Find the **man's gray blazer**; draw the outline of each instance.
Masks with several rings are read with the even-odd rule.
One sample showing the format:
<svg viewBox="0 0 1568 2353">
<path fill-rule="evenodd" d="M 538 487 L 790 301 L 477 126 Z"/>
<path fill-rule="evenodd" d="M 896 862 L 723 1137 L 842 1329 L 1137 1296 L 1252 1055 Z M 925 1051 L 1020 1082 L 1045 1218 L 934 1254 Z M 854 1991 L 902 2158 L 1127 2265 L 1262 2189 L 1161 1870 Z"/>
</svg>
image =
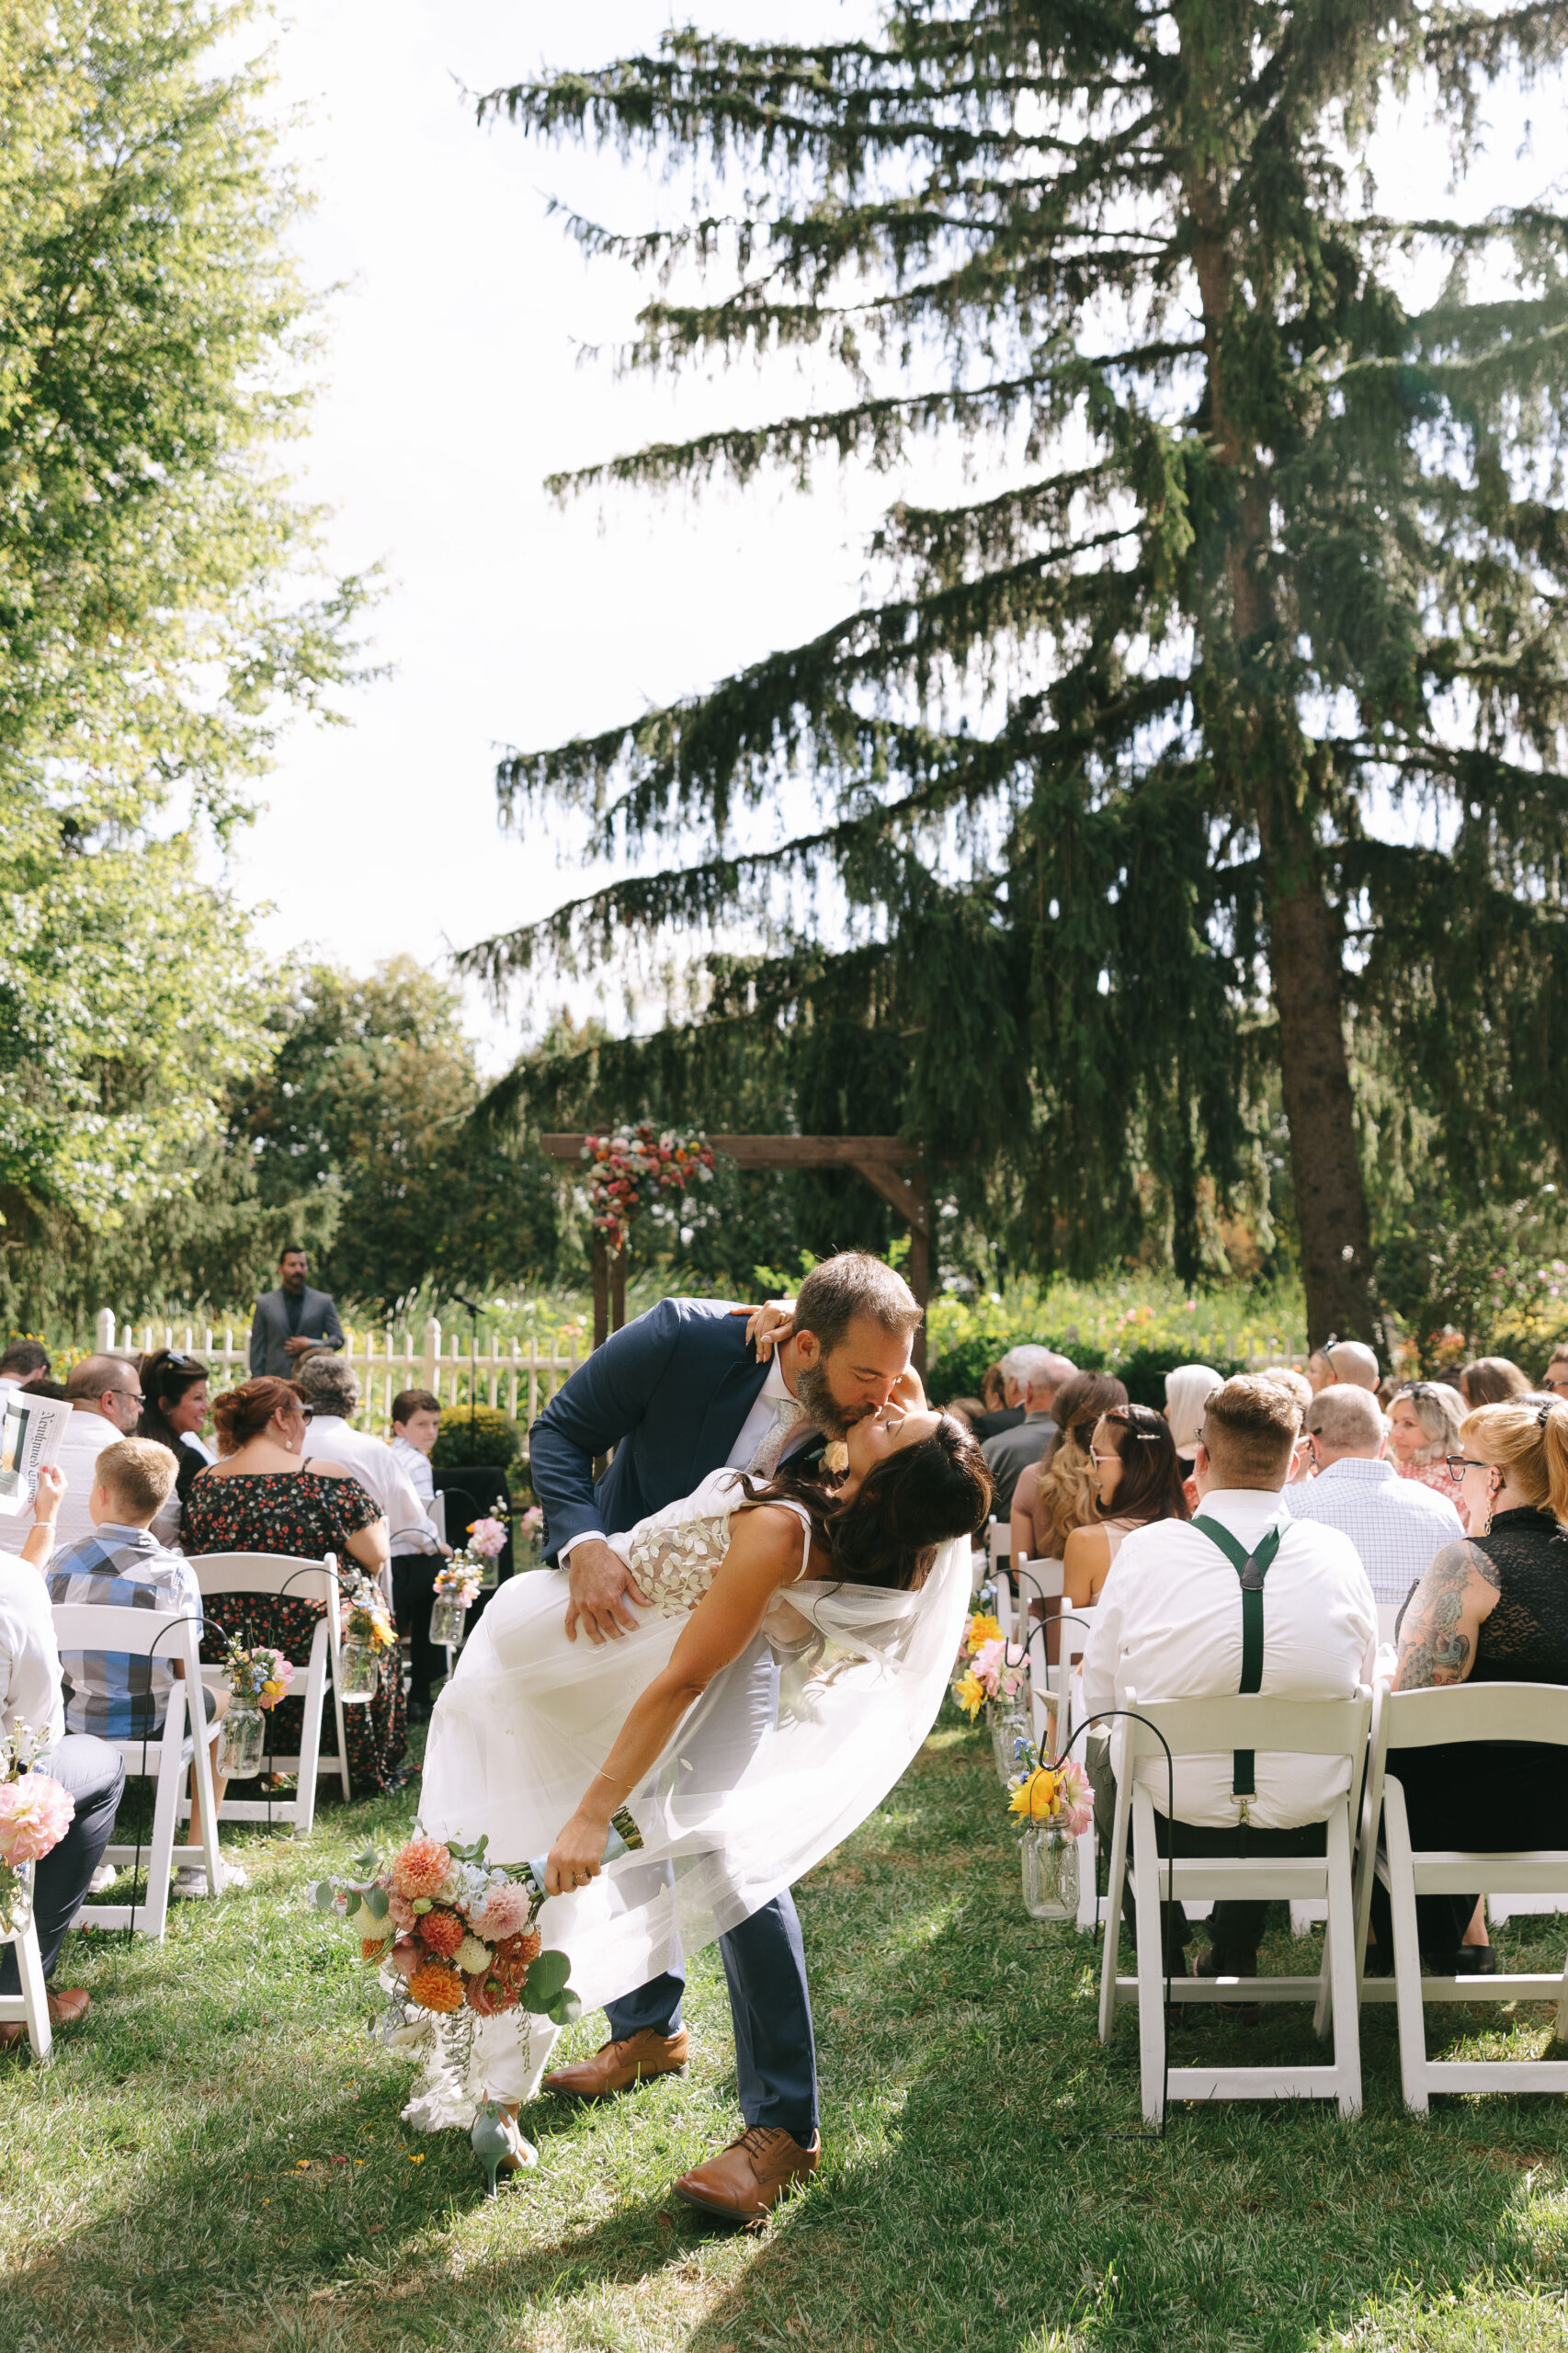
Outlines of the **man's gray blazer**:
<svg viewBox="0 0 1568 2353">
<path fill-rule="evenodd" d="M 291 1379 L 301 1358 L 290 1356 L 285 1346 L 291 1334 L 289 1321 L 287 1293 L 280 1288 L 259 1296 L 256 1304 L 249 1347 L 251 1376 L 270 1375 Z M 345 1336 L 332 1296 L 306 1286 L 296 1336 L 310 1338 L 335 1351 L 344 1346 Z"/>
</svg>

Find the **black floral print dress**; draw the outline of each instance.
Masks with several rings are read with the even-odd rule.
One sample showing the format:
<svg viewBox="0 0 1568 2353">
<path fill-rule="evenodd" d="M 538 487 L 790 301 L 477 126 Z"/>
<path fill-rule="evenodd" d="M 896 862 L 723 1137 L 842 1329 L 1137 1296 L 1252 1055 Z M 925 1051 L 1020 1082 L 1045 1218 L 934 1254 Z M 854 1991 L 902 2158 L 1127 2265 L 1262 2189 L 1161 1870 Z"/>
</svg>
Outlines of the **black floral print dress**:
<svg viewBox="0 0 1568 2353">
<path fill-rule="evenodd" d="M 195 1481 L 182 1515 L 181 1542 L 187 1555 L 251 1552 L 319 1561 L 330 1552 L 344 1561 L 349 1537 L 380 1518 L 380 1507 L 353 1478 L 323 1475 L 303 1468 L 298 1472 L 203 1474 Z M 399 1653 L 395 1646 L 382 1659 L 380 1688 L 369 1703 L 345 1707 L 349 1768 L 356 1797 L 395 1786 L 407 1741 Z M 248 1643 L 277 1646 L 299 1665 L 305 1664 L 324 1604 L 288 1597 L 214 1594 L 206 1600 L 209 1615 L 230 1632 L 241 1631 Z M 303 1699 L 289 1698 L 273 1710 L 267 1749 L 279 1755 L 298 1755 L 302 1733 Z M 210 1626 L 202 1643 L 202 1661 L 216 1665 L 222 1658 L 226 1638 Z M 337 1755 L 335 1714 L 329 1706 L 323 1713 L 322 1754 Z"/>
</svg>

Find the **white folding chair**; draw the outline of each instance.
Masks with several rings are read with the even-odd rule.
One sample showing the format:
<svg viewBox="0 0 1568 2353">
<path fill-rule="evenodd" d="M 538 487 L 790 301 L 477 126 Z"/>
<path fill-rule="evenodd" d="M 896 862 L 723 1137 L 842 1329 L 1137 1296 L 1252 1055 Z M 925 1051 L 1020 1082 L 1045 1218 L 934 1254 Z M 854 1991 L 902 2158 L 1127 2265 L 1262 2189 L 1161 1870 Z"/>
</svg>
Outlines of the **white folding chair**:
<svg viewBox="0 0 1568 2353">
<path fill-rule="evenodd" d="M 0 1936 L 0 1950 L 9 1942 L 16 1946 L 21 1992 L 16 1995 L 0 1995 L 0 2023 L 21 2023 L 25 2027 L 33 2059 L 40 2065 L 49 2061 L 52 2041 L 47 1994 L 35 1927 L 29 1911 L 26 1927 L 12 1936 Z"/>
<path fill-rule="evenodd" d="M 1109 2041 L 1117 2002 L 1136 1998 L 1139 2007 L 1142 2104 L 1145 2120 L 1160 2122 L 1166 2096 L 1177 2099 L 1333 2097 L 1346 2118 L 1360 2113 L 1361 2092 L 1350 1824 L 1367 1748 L 1371 1694 L 1363 1687 L 1354 1699 L 1339 1701 L 1293 1701 L 1256 1695 L 1141 1705 L 1131 1691 L 1125 1702 L 1149 1723 L 1120 1718 L 1114 1747 L 1119 1755 L 1102 1967 L 1100 2035 Z M 1165 2068 L 1165 1995 L 1159 1904 L 1167 1893 L 1178 1903 L 1189 1897 L 1324 1898 L 1328 1906 L 1324 1957 L 1321 1975 L 1172 1980 L 1170 1998 L 1178 2003 L 1301 2000 L 1313 2002 L 1316 2031 L 1334 2034 L 1333 2065 Z M 1345 1758 L 1349 1787 L 1327 1816 L 1325 1855 L 1296 1857 L 1160 1857 L 1151 1793 L 1136 1772 L 1140 1761 L 1152 1758 L 1163 1790 L 1166 1754 L 1156 1734 L 1163 1734 L 1174 1759 L 1244 1750 Z M 1124 1979 L 1116 1972 L 1131 1820 L 1138 1941 L 1138 1974 Z"/>
<path fill-rule="evenodd" d="M 987 1526 L 987 1549 L 990 1578 L 995 1593 L 994 1611 L 1004 1636 L 1010 1639 L 1014 1615 L 1014 1597 L 1010 1575 L 1011 1544 L 1010 1528 L 1008 1522 L 993 1520 Z"/>
<path fill-rule="evenodd" d="M 444 1490 L 436 1492 L 430 1503 L 426 1507 L 428 1516 L 440 1540 L 444 1542 L 448 1540 L 446 1520 L 447 1494 Z"/>
<path fill-rule="evenodd" d="M 1491 1683 L 1378 1694 L 1363 1810 L 1357 1892 L 1358 1967 L 1363 1964 L 1374 1872 L 1389 1890 L 1393 1928 L 1393 1979 L 1363 1980 L 1363 1999 L 1396 2002 L 1403 2096 L 1407 2109 L 1426 2113 L 1431 2092 L 1568 2092 L 1568 2062 L 1534 2060 L 1435 2061 L 1426 2056 L 1425 2004 L 1540 2001 L 1556 2004 L 1556 2036 L 1568 2040 L 1568 1959 L 1562 1972 L 1499 1972 L 1491 1976 L 1422 1975 L 1415 1900 L 1419 1893 L 1488 1893 L 1494 1889 L 1549 1894 L 1568 1885 L 1568 1849 L 1471 1852 L 1452 1848 L 1413 1849 L 1403 1785 L 1386 1769 L 1387 1752 L 1486 1741 L 1538 1744 L 1568 1749 L 1568 1688 L 1536 1684 Z"/>
<path fill-rule="evenodd" d="M 203 1825 L 202 1857 L 210 1891 L 217 1891 L 219 1842 L 214 1814 L 210 1754 L 218 1725 L 206 1723 L 200 1711 L 199 1621 L 180 1614 L 88 1603 L 59 1603 L 52 1609 L 56 1643 L 60 1652 L 104 1652 L 152 1658 L 184 1667 L 184 1677 L 172 1680 L 164 1724 L 157 1737 L 104 1738 L 123 1760 L 128 1777 L 145 1775 L 156 1781 L 151 1843 L 137 1846 L 111 1841 L 102 1859 L 116 1865 L 146 1863 L 146 1898 L 141 1903 L 86 1902 L 78 1906 L 74 1927 L 126 1928 L 161 1941 L 166 1926 L 176 1829 L 186 1790 L 187 1767 L 194 1762 Z"/>
<path fill-rule="evenodd" d="M 318 1562 L 268 1554 L 230 1553 L 197 1556 L 191 1560 L 203 1596 L 278 1597 L 324 1604 L 323 1615 L 314 1629 L 307 1659 L 292 1661 L 306 1667 L 301 1752 L 296 1756 L 274 1755 L 267 1761 L 270 1772 L 297 1776 L 296 1795 L 262 1800 L 224 1798 L 220 1819 L 290 1824 L 297 1838 L 309 1836 L 313 1825 L 318 1776 L 338 1779 L 346 1802 L 352 1796 L 340 1663 L 339 1591 L 335 1556 Z M 321 1728 L 329 1677 L 336 1722 L 337 1756 L 322 1755 Z M 244 1634 L 243 1607 L 222 1613 L 225 1633 Z M 222 1669 L 211 1666 L 202 1671 L 210 1683 L 222 1682 Z"/>
</svg>

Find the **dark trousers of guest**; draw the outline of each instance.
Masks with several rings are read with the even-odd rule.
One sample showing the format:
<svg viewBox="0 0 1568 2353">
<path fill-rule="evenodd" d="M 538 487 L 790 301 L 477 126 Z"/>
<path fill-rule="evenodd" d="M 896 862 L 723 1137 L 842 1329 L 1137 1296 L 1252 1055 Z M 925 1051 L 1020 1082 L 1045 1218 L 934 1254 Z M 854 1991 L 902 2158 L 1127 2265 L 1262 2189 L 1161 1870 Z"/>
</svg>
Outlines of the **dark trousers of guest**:
<svg viewBox="0 0 1568 2353">
<path fill-rule="evenodd" d="M 75 1813 L 66 1835 L 49 1855 L 34 1865 L 33 1913 L 44 1977 L 52 1975 L 62 1944 L 108 1845 L 125 1780 L 125 1767 L 117 1751 L 90 1734 L 67 1734 L 41 1768 L 75 1798 Z M 21 1989 L 15 1944 L 7 1944 L 0 1957 L 0 1995 L 17 1995 Z"/>
<path fill-rule="evenodd" d="M 435 1597 L 435 1574 L 444 1563 L 440 1554 L 415 1553 L 393 1556 L 391 1562 L 394 1614 L 399 1634 L 409 1637 L 411 1678 L 409 1698 L 427 1707 L 431 1701 L 433 1677 L 446 1675 L 445 1651 L 429 1643 L 429 1620 Z"/>
<path fill-rule="evenodd" d="M 1162 1857 L 1232 1856 L 1252 1858 L 1322 1855 L 1326 1852 L 1326 1823 L 1315 1823 L 1285 1829 L 1267 1829 L 1247 1825 L 1233 1828 L 1170 1820 L 1155 1810 L 1156 1848 Z M 1251 1975 L 1267 1918 L 1269 1899 L 1217 1900 L 1205 1927 L 1222 1975 Z M 1094 1790 L 1096 1836 L 1102 1856 L 1109 1853 L 1116 1798 L 1116 1780 L 1109 1765 L 1108 1744 L 1091 1742 L 1087 1768 Z M 1186 1949 L 1193 1931 L 1182 1904 L 1160 1900 L 1162 1958 L 1168 1974 L 1186 1974 Z M 1124 1884 L 1122 1911 L 1124 1926 L 1135 1944 L 1136 1927 L 1130 1832 L 1127 1878 Z"/>
<path fill-rule="evenodd" d="M 817 2130 L 818 2106 L 813 2031 L 801 1929 L 791 1895 L 787 1888 L 720 1938 L 735 2039 L 739 2102 L 745 2124 L 781 2128 L 808 2143 Z M 710 1714 L 686 1763 L 688 1794 L 729 1771 L 778 1719 L 778 1667 L 765 1641 L 757 1638 L 748 1673 L 739 1661 L 722 1712 Z M 685 1975 L 672 1969 L 606 2006 L 612 2037 L 619 2040 L 648 2029 L 667 2035 L 679 2024 Z"/>
</svg>

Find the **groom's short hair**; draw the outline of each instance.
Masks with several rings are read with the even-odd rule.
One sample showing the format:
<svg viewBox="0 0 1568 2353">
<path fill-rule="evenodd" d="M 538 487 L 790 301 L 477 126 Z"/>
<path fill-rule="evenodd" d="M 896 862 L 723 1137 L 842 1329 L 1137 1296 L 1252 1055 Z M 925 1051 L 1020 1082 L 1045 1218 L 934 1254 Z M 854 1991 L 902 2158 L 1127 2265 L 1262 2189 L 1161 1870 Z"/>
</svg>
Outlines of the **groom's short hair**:
<svg viewBox="0 0 1568 2353">
<path fill-rule="evenodd" d="M 846 1250 L 822 1261 L 801 1282 L 794 1307 L 795 1331 L 811 1331 L 826 1355 L 835 1349 L 846 1336 L 851 1322 L 861 1316 L 900 1337 L 912 1337 L 921 1323 L 923 1311 L 903 1279 L 883 1261 L 867 1253 Z"/>
</svg>

